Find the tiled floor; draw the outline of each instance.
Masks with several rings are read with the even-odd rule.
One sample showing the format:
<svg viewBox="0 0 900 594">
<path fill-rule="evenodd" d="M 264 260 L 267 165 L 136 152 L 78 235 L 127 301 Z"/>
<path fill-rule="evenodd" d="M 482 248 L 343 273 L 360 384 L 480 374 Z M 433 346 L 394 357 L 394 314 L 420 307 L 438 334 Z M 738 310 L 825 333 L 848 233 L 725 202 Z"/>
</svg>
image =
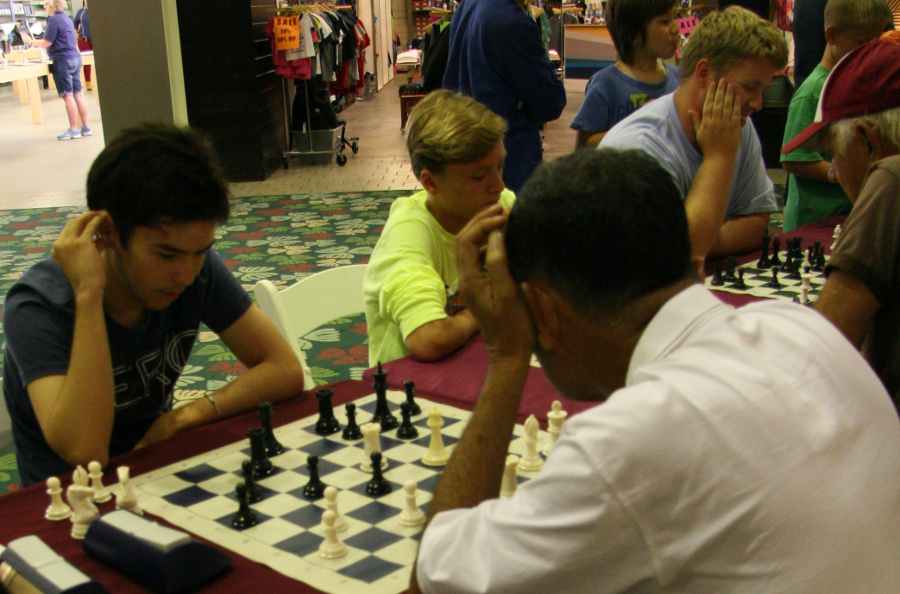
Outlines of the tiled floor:
<svg viewBox="0 0 900 594">
<path fill-rule="evenodd" d="M 101 108 L 94 105 L 93 92 L 88 92 L 89 122 L 95 133 L 90 137 L 62 142 L 55 139 L 67 126 L 63 102 L 50 90 L 41 92 L 45 124 L 32 124 L 29 105 L 21 105 L 9 85 L 0 89 L 0 210 L 54 206 L 81 205 L 85 203 L 84 183 L 91 163 L 103 147 Z M 348 161 L 344 168 L 334 164 L 302 166 L 293 158 L 287 170 L 279 169 L 267 181 L 235 183 L 232 188 L 235 195 L 303 194 L 321 192 L 402 189 L 412 190 L 420 187 L 410 169 L 402 132 L 400 128 L 399 85 L 406 83 L 409 74 L 399 73 L 373 100 L 355 103 L 338 116 L 347 121 L 347 134 L 359 137 L 359 153 L 353 156 L 347 149 Z M 551 159 L 572 151 L 576 135 L 568 126 L 582 103 L 585 81 L 566 80 L 568 104 L 561 118 L 546 125 L 544 132 L 545 159 Z M 776 183 L 783 178 L 782 170 L 769 170 Z"/>
</svg>

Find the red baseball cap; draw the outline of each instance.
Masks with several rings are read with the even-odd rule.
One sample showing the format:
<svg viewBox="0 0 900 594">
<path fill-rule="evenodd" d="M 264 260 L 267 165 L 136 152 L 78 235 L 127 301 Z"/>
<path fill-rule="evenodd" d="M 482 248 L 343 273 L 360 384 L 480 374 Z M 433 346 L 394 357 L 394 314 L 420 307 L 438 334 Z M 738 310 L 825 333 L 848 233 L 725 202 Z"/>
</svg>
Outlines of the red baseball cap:
<svg viewBox="0 0 900 594">
<path fill-rule="evenodd" d="M 824 150 L 821 141 L 822 131 L 833 122 L 900 107 L 900 45 L 886 39 L 875 39 L 848 53 L 835 67 L 826 79 L 813 123 L 782 147 L 781 152 L 785 154 L 800 148 L 811 150 Z"/>
</svg>

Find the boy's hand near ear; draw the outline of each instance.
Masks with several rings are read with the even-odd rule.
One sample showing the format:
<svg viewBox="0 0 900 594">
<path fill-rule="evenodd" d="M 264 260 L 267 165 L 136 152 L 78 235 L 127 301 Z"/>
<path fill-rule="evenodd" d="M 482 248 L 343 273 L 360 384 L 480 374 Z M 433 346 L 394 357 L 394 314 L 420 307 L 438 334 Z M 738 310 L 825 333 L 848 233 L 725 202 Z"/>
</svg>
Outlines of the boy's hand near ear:
<svg viewBox="0 0 900 594">
<path fill-rule="evenodd" d="M 102 254 L 108 245 L 107 233 L 110 220 L 106 211 L 89 211 L 67 223 L 52 249 L 51 254 L 70 282 L 76 297 L 98 296 L 102 297 L 107 280 Z"/>
</svg>

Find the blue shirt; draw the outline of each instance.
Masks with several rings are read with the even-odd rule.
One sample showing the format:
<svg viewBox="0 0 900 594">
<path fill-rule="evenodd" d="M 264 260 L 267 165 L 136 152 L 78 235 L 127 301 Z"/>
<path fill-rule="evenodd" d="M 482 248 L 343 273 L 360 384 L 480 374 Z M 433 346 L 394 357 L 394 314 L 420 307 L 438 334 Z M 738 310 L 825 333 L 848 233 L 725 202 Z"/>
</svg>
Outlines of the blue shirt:
<svg viewBox="0 0 900 594">
<path fill-rule="evenodd" d="M 637 80 L 627 75 L 615 66 L 606 67 L 593 75 L 587 84 L 583 103 L 570 128 L 591 133 L 606 132 L 622 120 L 648 102 L 674 91 L 678 85 L 680 77 L 677 67 L 665 64 L 666 72 L 665 78 L 657 83 L 648 83 Z"/>
<path fill-rule="evenodd" d="M 61 12 L 57 12 L 48 18 L 46 28 L 43 36 L 43 40 L 51 42 L 51 44 L 47 51 L 50 58 L 54 60 L 59 59 L 75 59 L 80 57 L 80 52 L 77 47 L 77 37 L 74 24 L 67 14 Z"/>
<path fill-rule="evenodd" d="M 624 120 L 610 130 L 597 148 L 642 149 L 656 159 L 672 176 L 684 199 L 688 195 L 696 175 L 703 161 L 703 156 L 693 147 L 682 126 L 675 107 L 674 94 L 669 94 L 647 105 Z M 762 157 L 759 139 L 749 117 L 742 129 L 740 147 L 735 159 L 733 175 L 726 216 L 731 217 L 759 213 L 775 212 L 777 208 L 773 185 L 766 172 Z"/>
<path fill-rule="evenodd" d="M 508 125 L 505 143 L 508 156 L 503 178 L 508 188 L 517 191 L 541 161 L 541 145 L 538 124 L 559 118 L 566 104 L 565 89 L 549 59 L 548 53 L 542 44 L 539 25 L 513 0 L 461 0 L 451 23 L 449 56 L 442 86 L 472 97 L 505 119 Z"/>
<path fill-rule="evenodd" d="M 250 297 L 214 251 L 209 249 L 199 275 L 166 310 L 149 312 L 146 322 L 138 328 L 124 328 L 107 315 L 106 322 L 115 383 L 115 418 L 109 451 L 111 457 L 133 449 L 155 420 L 173 405 L 172 393 L 193 346 L 201 321 L 217 334 L 227 330 L 252 304 Z M 47 258 L 28 270 L 9 290 L 3 312 L 3 327 L 6 337 L 3 377 L 3 392 L 12 423 L 18 467 L 23 486 L 71 471 L 72 467 L 49 446 L 39 425 L 27 391 L 27 384 L 42 377 L 67 374 L 74 331 L 75 299 L 70 283 L 55 261 Z"/>
<path fill-rule="evenodd" d="M 80 25 L 81 29 L 81 36 L 85 39 L 89 41 L 91 40 L 91 35 L 89 15 L 86 8 L 82 8 L 75 14 L 74 23 L 77 32 Z"/>
</svg>

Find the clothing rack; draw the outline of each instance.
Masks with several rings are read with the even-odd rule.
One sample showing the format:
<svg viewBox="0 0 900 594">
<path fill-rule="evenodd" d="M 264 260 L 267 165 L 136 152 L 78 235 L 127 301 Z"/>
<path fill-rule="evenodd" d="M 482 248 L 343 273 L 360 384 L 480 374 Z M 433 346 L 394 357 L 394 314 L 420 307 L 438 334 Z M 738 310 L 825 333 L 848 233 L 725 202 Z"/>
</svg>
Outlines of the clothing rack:
<svg viewBox="0 0 900 594">
<path fill-rule="evenodd" d="M 290 157 L 334 155 L 337 164 L 342 167 L 347 163 L 347 157 L 343 153 L 345 146 L 350 146 L 353 154 L 358 152 L 358 137 L 345 137 L 346 122 L 339 121 L 339 127 L 331 130 L 315 130 L 326 142 L 330 142 L 328 150 L 316 150 L 313 146 L 314 133 L 312 125 L 308 87 L 308 81 L 304 80 L 303 88 L 306 116 L 305 129 L 307 150 L 291 150 L 293 137 L 290 90 L 287 83 L 287 79 L 282 79 L 284 113 L 285 121 L 289 123 L 286 127 L 286 141 L 288 150 L 282 153 L 283 164 L 284 168 L 288 169 Z M 291 14 L 302 15 L 314 12 L 320 12 L 339 9 L 352 10 L 354 6 L 348 5 L 337 5 L 330 3 L 315 2 L 308 0 L 289 0 L 290 5 L 268 8 L 279 15 Z"/>
</svg>

